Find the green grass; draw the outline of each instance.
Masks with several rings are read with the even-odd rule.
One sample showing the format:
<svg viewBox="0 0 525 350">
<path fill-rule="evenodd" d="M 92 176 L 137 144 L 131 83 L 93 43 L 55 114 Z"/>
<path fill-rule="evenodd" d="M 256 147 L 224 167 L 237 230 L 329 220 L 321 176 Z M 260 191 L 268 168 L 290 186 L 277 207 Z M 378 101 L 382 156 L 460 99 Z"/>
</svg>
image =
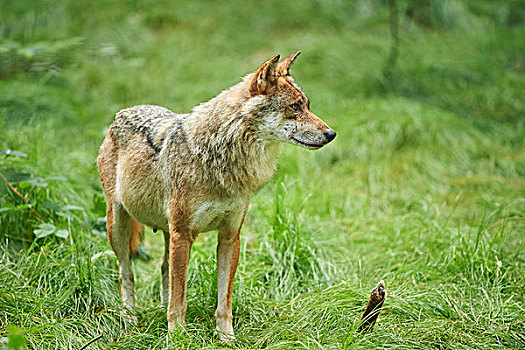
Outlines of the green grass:
<svg viewBox="0 0 525 350">
<path fill-rule="evenodd" d="M 0 152 L 0 172 L 28 200 L 28 205 L 0 180 L 0 348 L 78 349 L 102 334 L 88 349 L 218 348 L 228 348 L 213 337 L 216 300 L 215 234 L 201 234 L 194 244 L 189 268 L 187 330 L 168 335 L 166 316 L 160 305 L 160 263 L 164 239 L 148 230 L 144 244 L 145 255 L 135 261 L 138 324 L 132 324 L 121 315 L 117 266 L 104 233 L 105 206 L 95 164 L 98 148 L 116 111 L 135 104 L 155 103 L 183 113 L 236 82 L 270 56 L 303 50 L 292 72 L 312 101 L 312 109 L 339 133 L 333 143 L 315 153 L 285 145 L 275 177 L 253 198 L 241 237 L 241 257 L 234 289 L 234 323 L 237 339 L 232 348 L 318 349 L 520 349 L 525 347 L 525 97 L 523 86 L 525 79 L 525 9 L 521 1 L 400 1 L 400 57 L 390 76 L 383 75 L 390 48 L 387 1 L 236 2 L 107 1 L 7 1 L 0 4 L 0 149 L 22 152 L 9 155 Z M 388 297 L 372 334 L 355 333 L 371 289 L 381 278 L 387 282 Z M 30 208 L 43 217 L 41 222 Z"/>
</svg>

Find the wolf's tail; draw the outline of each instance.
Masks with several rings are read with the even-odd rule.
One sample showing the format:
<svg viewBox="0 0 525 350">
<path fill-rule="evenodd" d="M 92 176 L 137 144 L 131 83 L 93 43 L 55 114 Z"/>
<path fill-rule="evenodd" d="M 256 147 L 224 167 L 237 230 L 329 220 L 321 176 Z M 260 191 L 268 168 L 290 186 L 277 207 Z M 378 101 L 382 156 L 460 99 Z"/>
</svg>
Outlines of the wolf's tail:
<svg viewBox="0 0 525 350">
<path fill-rule="evenodd" d="M 132 219 L 131 226 L 131 233 L 129 245 L 130 254 L 135 256 L 138 252 L 141 241 L 142 243 L 143 235 L 143 225 L 140 223 Z"/>
</svg>

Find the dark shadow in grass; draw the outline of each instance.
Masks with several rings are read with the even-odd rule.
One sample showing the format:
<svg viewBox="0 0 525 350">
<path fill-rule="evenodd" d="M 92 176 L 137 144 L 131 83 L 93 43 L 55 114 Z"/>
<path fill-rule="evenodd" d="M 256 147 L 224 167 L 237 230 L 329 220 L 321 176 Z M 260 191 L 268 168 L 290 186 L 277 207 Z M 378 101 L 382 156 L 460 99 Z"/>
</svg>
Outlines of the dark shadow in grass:
<svg viewBox="0 0 525 350">
<path fill-rule="evenodd" d="M 380 95 L 395 95 L 417 100 L 452 112 L 475 123 L 478 128 L 486 129 L 487 122 L 496 121 L 520 127 L 524 125 L 523 110 L 520 104 L 515 104 L 513 99 L 502 98 L 503 90 L 514 94 L 518 93 L 518 86 L 495 86 L 496 82 L 490 76 L 483 73 L 462 67 L 441 65 L 405 70 L 398 70 L 390 71 L 388 75 L 379 74 L 374 77 L 365 77 L 363 84 L 365 88 L 365 94 L 369 96 Z M 492 89 L 495 94 L 492 100 L 488 98 L 488 91 Z"/>
</svg>

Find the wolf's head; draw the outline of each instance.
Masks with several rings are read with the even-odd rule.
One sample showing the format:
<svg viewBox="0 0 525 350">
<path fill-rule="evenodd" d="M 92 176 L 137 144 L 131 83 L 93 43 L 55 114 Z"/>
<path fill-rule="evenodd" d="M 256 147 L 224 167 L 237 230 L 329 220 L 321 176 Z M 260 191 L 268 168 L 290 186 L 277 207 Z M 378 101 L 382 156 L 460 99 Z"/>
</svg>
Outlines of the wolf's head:
<svg viewBox="0 0 525 350">
<path fill-rule="evenodd" d="M 301 51 L 299 51 L 279 62 L 279 55 L 275 56 L 263 64 L 251 75 L 247 77 L 250 109 L 258 118 L 258 128 L 260 133 L 267 138 L 290 143 L 309 149 L 318 149 L 335 139 L 336 133 L 319 118 L 310 111 L 310 103 L 307 97 L 289 74 L 289 68 Z"/>
</svg>

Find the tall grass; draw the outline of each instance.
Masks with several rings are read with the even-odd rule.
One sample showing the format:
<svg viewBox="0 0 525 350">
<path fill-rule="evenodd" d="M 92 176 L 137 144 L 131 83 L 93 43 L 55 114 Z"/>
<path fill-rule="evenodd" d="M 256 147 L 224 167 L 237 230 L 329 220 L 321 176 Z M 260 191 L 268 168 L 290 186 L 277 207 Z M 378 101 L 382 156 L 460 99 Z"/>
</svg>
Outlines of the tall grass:
<svg viewBox="0 0 525 350">
<path fill-rule="evenodd" d="M 523 46 L 525 9 L 520 1 L 399 1 L 400 45 L 397 65 L 388 78 L 382 72 L 390 51 L 387 1 L 236 2 L 96 1 L 83 2 L 38 0 L 0 3 L 0 172 L 19 194 L 0 179 L 0 348 L 78 349 L 92 341 L 88 349 L 225 348 L 214 336 L 217 286 L 214 234 L 202 234 L 194 243 L 188 276 L 188 310 L 186 331 L 168 334 L 165 312 L 160 305 L 160 265 L 164 239 L 147 230 L 141 257 L 133 261 L 137 293 L 136 325 L 121 315 L 116 262 L 105 237 L 105 206 L 95 164 L 97 150 L 116 110 L 138 103 L 156 103 L 182 113 L 234 83 L 272 55 L 303 51 L 292 72 L 312 101 L 312 109 L 339 133 L 333 143 L 315 153 L 285 145 L 275 177 L 253 198 L 241 237 L 241 258 L 234 288 L 234 325 L 238 339 L 231 348 L 507 349 L 525 347 L 524 307 L 525 225 L 524 51 Z M 355 333 L 370 290 L 381 278 L 387 282 L 388 297 L 373 334 Z"/>
</svg>

